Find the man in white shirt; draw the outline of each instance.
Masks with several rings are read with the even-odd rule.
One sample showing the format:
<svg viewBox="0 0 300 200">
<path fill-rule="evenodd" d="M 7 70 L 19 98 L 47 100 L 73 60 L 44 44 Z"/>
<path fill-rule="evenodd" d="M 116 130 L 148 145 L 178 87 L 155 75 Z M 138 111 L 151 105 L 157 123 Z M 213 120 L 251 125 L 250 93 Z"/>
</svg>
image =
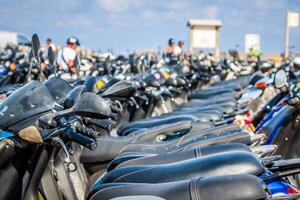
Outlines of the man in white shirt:
<svg viewBox="0 0 300 200">
<path fill-rule="evenodd" d="M 66 47 L 65 47 L 58 52 L 57 61 L 58 64 L 60 69 L 64 71 L 65 73 L 69 73 L 72 75 L 77 75 L 77 68 L 76 63 L 75 61 L 77 56 L 76 53 L 76 47 L 80 45 L 78 39 L 75 37 L 70 37 L 67 39 L 67 43 Z"/>
<path fill-rule="evenodd" d="M 178 44 L 174 49 L 174 55 L 177 56 L 181 55 L 183 50 L 184 42 L 180 40 L 178 43 Z"/>
</svg>

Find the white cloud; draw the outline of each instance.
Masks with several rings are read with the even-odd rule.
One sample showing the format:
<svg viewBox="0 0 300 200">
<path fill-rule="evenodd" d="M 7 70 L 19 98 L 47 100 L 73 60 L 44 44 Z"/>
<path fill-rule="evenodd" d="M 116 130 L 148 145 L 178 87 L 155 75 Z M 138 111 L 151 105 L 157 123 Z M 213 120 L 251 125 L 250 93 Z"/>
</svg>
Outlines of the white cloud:
<svg viewBox="0 0 300 200">
<path fill-rule="evenodd" d="M 145 9 L 147 10 L 143 10 L 141 13 L 141 17 L 146 20 L 150 20 L 154 19 L 157 15 L 157 13 L 152 10 Z"/>
<path fill-rule="evenodd" d="M 141 5 L 142 3 L 142 1 L 140 0 L 97 0 L 98 5 L 102 8 L 108 12 L 115 13 L 119 13 L 126 12 L 130 11 L 130 9 Z"/>
<path fill-rule="evenodd" d="M 210 19 L 217 19 L 219 15 L 219 7 L 217 6 L 206 6 L 208 7 L 204 7 L 202 10 L 202 14 L 205 18 Z"/>
<path fill-rule="evenodd" d="M 170 2 L 169 1 L 166 5 L 166 9 L 167 8 L 171 10 L 180 10 L 185 9 L 189 7 L 190 7 L 191 4 L 188 3 L 188 1 L 182 0 L 174 0 Z"/>
<path fill-rule="evenodd" d="M 56 21 L 56 25 L 59 27 L 92 27 L 94 26 L 94 24 L 91 18 L 86 17 L 88 16 L 80 15 L 74 15 L 70 16 L 67 16 L 63 19 L 65 20 Z"/>
<path fill-rule="evenodd" d="M 252 0 L 253 3 L 255 7 L 262 10 L 266 10 L 271 9 L 278 8 L 282 7 L 285 2 L 282 0 Z"/>
</svg>

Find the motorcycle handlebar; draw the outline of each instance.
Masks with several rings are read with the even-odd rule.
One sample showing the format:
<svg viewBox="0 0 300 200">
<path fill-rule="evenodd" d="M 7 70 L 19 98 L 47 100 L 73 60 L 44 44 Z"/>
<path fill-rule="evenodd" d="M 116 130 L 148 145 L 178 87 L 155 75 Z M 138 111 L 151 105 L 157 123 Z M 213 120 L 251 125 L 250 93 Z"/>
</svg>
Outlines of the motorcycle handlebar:
<svg viewBox="0 0 300 200">
<path fill-rule="evenodd" d="M 116 122 L 107 120 L 103 120 L 97 119 L 86 118 L 85 121 L 85 122 L 96 126 L 105 130 L 110 131 L 112 130 L 114 125 L 115 125 Z"/>
<path fill-rule="evenodd" d="M 78 127 L 77 128 L 76 130 L 81 133 L 85 135 L 90 138 L 94 139 L 95 140 L 99 138 L 100 137 L 100 133 L 96 131 L 92 130 L 94 129 L 88 128 L 86 126 L 82 125 Z"/>
<path fill-rule="evenodd" d="M 81 134 L 76 132 L 74 128 L 70 128 L 66 130 L 64 134 L 64 138 L 75 142 L 93 151 L 94 150 L 95 150 L 97 146 L 97 142 L 85 136 L 81 135 Z"/>
</svg>

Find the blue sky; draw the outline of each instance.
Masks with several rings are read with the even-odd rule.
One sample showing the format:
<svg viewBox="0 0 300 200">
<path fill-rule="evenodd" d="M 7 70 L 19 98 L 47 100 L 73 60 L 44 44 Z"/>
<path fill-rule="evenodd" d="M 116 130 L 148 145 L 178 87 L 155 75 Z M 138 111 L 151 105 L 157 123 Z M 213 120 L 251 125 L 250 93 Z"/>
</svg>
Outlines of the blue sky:
<svg viewBox="0 0 300 200">
<path fill-rule="evenodd" d="M 29 36 L 36 32 L 40 37 L 43 42 L 46 37 L 51 37 L 57 44 L 64 45 L 66 38 L 70 35 L 74 35 L 78 37 L 83 45 L 95 49 L 100 49 L 104 51 L 108 49 L 112 49 L 118 52 L 123 52 L 127 50 L 150 49 L 164 48 L 169 37 L 173 37 L 177 40 L 181 39 L 187 42 L 188 36 L 188 29 L 186 25 L 189 18 L 197 18 L 218 19 L 222 20 L 223 24 L 221 31 L 221 50 L 227 50 L 234 47 L 238 43 L 244 50 L 244 35 L 247 33 L 257 33 L 261 35 L 261 47 L 263 51 L 271 53 L 282 52 L 283 46 L 285 15 L 287 9 L 300 12 L 300 4 L 299 0 L 54 0 L 53 0 L 0 0 L 0 30 L 10 30 L 24 33 Z M 290 44 L 295 45 L 298 52 L 300 50 L 300 27 L 291 29 L 291 39 Z"/>
</svg>

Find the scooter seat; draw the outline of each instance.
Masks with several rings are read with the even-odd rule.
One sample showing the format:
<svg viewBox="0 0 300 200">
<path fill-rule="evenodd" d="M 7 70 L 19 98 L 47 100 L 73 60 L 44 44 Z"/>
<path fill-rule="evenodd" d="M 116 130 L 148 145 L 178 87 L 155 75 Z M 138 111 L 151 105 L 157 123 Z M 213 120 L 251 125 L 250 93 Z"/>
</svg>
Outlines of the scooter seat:
<svg viewBox="0 0 300 200">
<path fill-rule="evenodd" d="M 111 162 L 109 164 L 107 168 L 108 172 L 114 169 L 128 166 L 139 165 L 154 165 L 171 163 L 201 157 L 218 153 L 236 151 L 246 151 L 251 152 L 250 148 L 247 145 L 239 143 L 233 143 L 231 144 L 223 144 L 215 145 L 204 147 L 199 147 L 188 150 L 182 151 L 177 152 L 154 155 L 134 155 L 122 156 L 118 157 Z"/>
<path fill-rule="evenodd" d="M 234 94 L 237 93 L 234 90 L 230 89 L 225 89 L 226 88 L 222 89 L 212 90 L 209 89 L 198 91 L 194 93 L 189 96 L 189 99 L 208 99 L 212 97 L 219 96 L 230 96 L 229 94 L 231 94 L 231 96 L 235 96 Z"/>
<path fill-rule="evenodd" d="M 249 76 L 242 76 L 236 79 L 227 80 L 225 81 L 217 82 L 211 85 L 214 86 L 221 86 L 233 88 L 234 87 L 242 87 L 244 88 L 248 86 L 251 78 L 251 76 L 247 75 Z"/>
<path fill-rule="evenodd" d="M 81 162 L 86 163 L 96 163 L 103 162 L 107 163 L 117 157 L 123 149 L 125 151 L 128 145 L 128 151 L 131 151 L 130 146 L 131 144 L 134 150 L 140 153 L 143 152 L 149 154 L 148 149 L 152 155 L 153 152 L 168 151 L 168 147 L 170 151 L 177 151 L 184 148 L 184 145 L 192 143 L 197 140 L 201 140 L 201 145 L 205 145 L 203 141 L 207 136 L 221 133 L 234 132 L 241 130 L 237 125 L 225 125 L 221 126 L 193 132 L 174 140 L 158 143 L 154 143 L 158 135 L 165 134 L 172 131 L 188 129 L 192 126 L 190 122 L 178 122 L 149 129 L 142 133 L 136 133 L 130 136 L 117 137 L 105 136 L 99 138 L 97 142 L 98 144 L 96 150 L 92 151 L 86 148 L 83 148 L 80 158 Z M 225 143 L 229 141 L 230 140 L 226 140 Z M 136 145 L 132 145 L 136 143 Z M 226 134 L 223 135 L 227 136 Z"/>
<path fill-rule="evenodd" d="M 155 144 L 135 143 L 127 145 L 121 149 L 119 155 L 146 154 L 144 155 L 159 154 L 173 152 L 182 151 L 193 148 L 200 147 L 208 146 L 217 144 L 240 143 L 251 144 L 251 139 L 249 134 L 244 132 L 226 132 L 226 133 L 202 135 L 192 134 L 188 134 L 183 136 L 178 140 L 163 143 L 159 144 Z"/>
<path fill-rule="evenodd" d="M 155 184 L 137 183 L 113 183 L 101 185 L 97 184 L 93 184 L 92 191 L 88 194 L 87 200 L 91 200 L 126 199 L 143 200 L 147 199 L 158 200 L 214 200 L 218 199 L 221 200 L 250 200 L 266 199 L 265 186 L 261 180 L 253 175 L 242 174 L 240 175 L 231 175 L 214 177 L 198 178 L 190 180 Z"/>
<path fill-rule="evenodd" d="M 185 149 L 189 149 L 193 147 L 202 146 L 200 147 L 216 144 L 238 143 L 242 143 L 251 144 L 251 138 L 249 134 L 245 132 L 239 131 L 231 127 L 227 128 L 225 124 L 224 126 L 217 127 L 198 131 L 191 132 L 188 134 L 182 136 L 178 139 L 169 141 L 162 143 L 151 144 L 139 143 L 135 143 L 129 144 L 125 146 L 121 149 L 119 154 L 142 154 L 140 153 L 147 154 L 158 154 L 170 152 L 181 151 Z M 221 127 L 225 129 L 223 131 Z"/>
<path fill-rule="evenodd" d="M 224 103 L 230 104 L 229 103 L 233 106 L 236 106 L 237 102 L 235 98 L 230 97 L 228 98 L 224 98 L 208 99 L 209 100 L 203 99 L 193 99 L 182 105 L 177 108 L 186 107 L 194 107 L 210 105 L 216 105 Z"/>
<path fill-rule="evenodd" d="M 220 108 L 220 110 L 224 113 L 225 113 L 229 114 L 234 112 L 236 108 L 236 106 L 229 103 L 223 102 L 225 103 L 214 105 L 200 105 L 193 107 L 182 107 L 178 109 L 174 110 L 177 111 L 188 111 L 203 112 L 216 109 L 216 108 Z"/>
<path fill-rule="evenodd" d="M 186 180 L 198 177 L 204 177 L 239 174 L 250 174 L 258 176 L 265 172 L 265 168 L 253 153 L 239 151 L 231 152 L 222 153 L 201 157 L 168 164 L 150 165 L 139 165 L 120 168 L 112 171 L 103 176 L 103 178 L 99 180 L 103 183 L 123 182 L 146 183 L 159 183 Z"/>
<path fill-rule="evenodd" d="M 199 122 L 204 122 L 208 123 L 212 121 L 217 121 L 222 119 L 223 113 L 220 109 L 215 108 L 211 110 L 206 110 L 201 112 L 193 111 L 195 110 L 189 111 L 184 111 L 186 110 L 180 111 L 172 111 L 174 112 L 164 114 L 159 117 L 163 117 L 162 118 L 166 116 L 182 115 L 187 114 L 192 115 L 198 118 Z"/>
<path fill-rule="evenodd" d="M 181 121 L 190 121 L 194 122 L 198 121 L 198 118 L 195 116 L 186 114 L 182 114 L 184 115 L 181 115 L 162 117 L 153 118 L 145 120 L 141 120 L 133 122 L 131 122 L 121 126 L 118 130 L 118 135 L 120 136 L 124 136 L 129 134 L 135 131 L 137 131 L 141 129 L 149 128 L 161 125 L 173 123 Z"/>
<path fill-rule="evenodd" d="M 112 137 L 108 135 L 99 138 L 97 142 L 98 143 L 97 148 L 94 152 L 86 148 L 84 148 L 81 154 L 81 162 L 87 163 L 106 162 L 111 160 L 118 156 L 121 149 L 125 147 L 126 145 L 137 142 L 144 142 L 150 144 L 157 142 L 157 137 L 161 135 L 166 135 L 171 134 L 175 132 L 183 132 L 185 133 L 192 129 L 192 123 L 188 121 L 184 121 L 180 122 L 167 124 L 150 128 L 143 130 L 137 131 L 128 136 L 116 137 Z"/>
<path fill-rule="evenodd" d="M 223 88 L 231 89 L 235 91 L 240 91 L 244 88 L 240 85 L 230 84 L 228 85 L 224 85 L 226 86 L 220 85 L 210 86 L 206 89 L 215 90 L 216 90 L 225 89 Z"/>
</svg>

